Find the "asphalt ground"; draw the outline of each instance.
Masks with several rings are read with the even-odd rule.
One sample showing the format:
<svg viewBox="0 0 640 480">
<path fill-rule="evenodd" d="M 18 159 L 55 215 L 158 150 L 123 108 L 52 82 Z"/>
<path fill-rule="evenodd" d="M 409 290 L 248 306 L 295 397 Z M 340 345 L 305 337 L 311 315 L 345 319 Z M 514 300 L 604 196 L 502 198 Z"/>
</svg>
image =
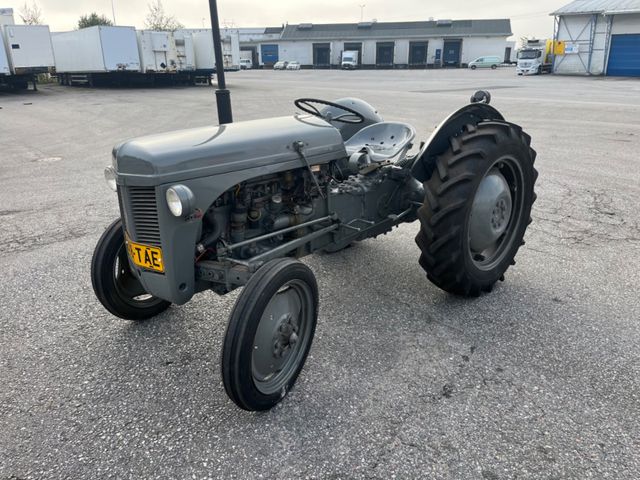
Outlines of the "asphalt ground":
<svg viewBox="0 0 640 480">
<path fill-rule="evenodd" d="M 363 242 L 335 255 L 316 255 L 304 259 L 318 277 L 321 299 L 319 323 L 309 359 L 294 390 L 276 409 L 259 415 L 240 411 L 226 396 L 219 377 L 221 341 L 237 292 L 222 298 L 208 292 L 145 323 L 132 324 L 107 314 L 93 295 L 89 274 L 90 255 L 99 236 L 117 214 L 117 198 L 105 185 L 102 174 L 114 143 L 130 137 L 210 124 L 216 121 L 213 88 L 97 89 L 44 86 L 37 92 L 0 95 L 0 479 L 197 478 L 637 479 L 640 474 L 640 156 L 640 84 L 639 80 L 567 77 L 517 77 L 512 68 L 497 71 L 248 71 L 228 75 L 236 121 L 294 113 L 293 99 L 304 96 L 331 99 L 356 95 L 377 106 L 386 119 L 411 122 L 424 141 L 439 121 L 467 102 L 474 89 L 489 88 L 496 108 L 532 135 L 540 174 L 533 220 L 516 263 L 493 293 L 469 300 L 448 296 L 429 283 L 417 263 L 416 224 L 405 225 L 384 237 Z"/>
</svg>

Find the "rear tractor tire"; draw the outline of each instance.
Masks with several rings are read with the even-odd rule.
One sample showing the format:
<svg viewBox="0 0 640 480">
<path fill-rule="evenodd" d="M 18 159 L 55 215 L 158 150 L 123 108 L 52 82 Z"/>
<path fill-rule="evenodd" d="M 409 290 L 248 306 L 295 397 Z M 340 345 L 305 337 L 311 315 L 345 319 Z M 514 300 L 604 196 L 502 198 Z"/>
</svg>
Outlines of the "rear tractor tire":
<svg viewBox="0 0 640 480">
<path fill-rule="evenodd" d="M 534 167 L 536 153 L 530 146 L 531 139 L 519 126 L 501 121 L 484 121 L 474 125 L 466 125 L 461 133 L 451 138 L 449 148 L 437 157 L 432 175 L 424 184 L 426 201 L 418 211 L 421 228 L 415 240 L 421 251 L 419 263 L 427 273 L 427 278 L 444 291 L 463 296 L 478 296 L 482 291 L 489 292 L 498 280 L 504 280 L 505 270 L 516 263 L 514 259 L 521 245 L 527 226 L 531 222 L 530 211 L 535 198 L 534 187 L 538 174 Z"/>
</svg>

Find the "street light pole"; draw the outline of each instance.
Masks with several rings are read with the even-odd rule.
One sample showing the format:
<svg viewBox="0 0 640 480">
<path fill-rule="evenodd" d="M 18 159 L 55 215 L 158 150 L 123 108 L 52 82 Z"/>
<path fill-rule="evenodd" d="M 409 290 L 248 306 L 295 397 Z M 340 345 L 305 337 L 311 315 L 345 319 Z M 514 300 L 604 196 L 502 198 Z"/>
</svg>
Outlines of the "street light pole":
<svg viewBox="0 0 640 480">
<path fill-rule="evenodd" d="M 216 74 L 218 87 L 215 92 L 217 105 L 218 118 L 219 124 L 233 123 L 232 114 L 230 93 L 226 86 L 224 67 L 224 61 L 217 6 L 217 0 L 209 0 L 209 4 L 211 20 L 214 49 Z"/>
<path fill-rule="evenodd" d="M 360 4 L 359 6 L 361 10 L 361 15 L 360 22 L 363 22 L 363 15 L 364 9 L 366 6 L 366 4 Z"/>
<path fill-rule="evenodd" d="M 114 0 L 111 0 L 112 12 L 113 19 L 113 23 L 114 25 L 118 24 L 116 22 L 115 10 L 114 5 Z"/>
</svg>

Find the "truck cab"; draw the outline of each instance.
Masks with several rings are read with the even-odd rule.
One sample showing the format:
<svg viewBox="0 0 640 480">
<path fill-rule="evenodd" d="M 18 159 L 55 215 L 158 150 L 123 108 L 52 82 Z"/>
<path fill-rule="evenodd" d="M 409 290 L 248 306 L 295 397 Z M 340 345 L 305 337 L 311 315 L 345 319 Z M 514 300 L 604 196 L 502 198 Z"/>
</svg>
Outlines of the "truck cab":
<svg viewBox="0 0 640 480">
<path fill-rule="evenodd" d="M 553 64 L 552 61 L 552 55 L 553 41 L 529 40 L 526 46 L 519 51 L 517 57 L 517 66 L 516 71 L 518 75 L 535 75 L 545 73 L 551 73 Z"/>
<path fill-rule="evenodd" d="M 345 51 L 342 53 L 341 66 L 342 69 L 356 69 L 358 66 L 358 51 Z"/>
</svg>

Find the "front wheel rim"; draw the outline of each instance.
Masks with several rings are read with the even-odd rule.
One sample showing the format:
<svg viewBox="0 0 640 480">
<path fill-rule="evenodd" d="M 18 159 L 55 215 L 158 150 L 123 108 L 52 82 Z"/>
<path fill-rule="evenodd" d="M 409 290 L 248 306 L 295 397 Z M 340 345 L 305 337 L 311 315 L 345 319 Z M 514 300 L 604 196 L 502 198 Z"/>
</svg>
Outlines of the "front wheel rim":
<svg viewBox="0 0 640 480">
<path fill-rule="evenodd" d="M 162 301 L 162 300 L 146 292 L 143 287 L 139 279 L 137 279 L 129 264 L 128 257 L 124 243 L 119 249 L 115 258 L 113 268 L 113 282 L 118 296 L 125 302 L 131 306 L 138 308 L 152 307 Z"/>
<path fill-rule="evenodd" d="M 284 394 L 289 381 L 296 375 L 300 364 L 304 359 L 311 338 L 314 314 L 312 289 L 302 280 L 291 280 L 276 292 L 263 312 L 254 337 L 251 362 L 253 382 L 257 388 L 263 395 Z"/>
<path fill-rule="evenodd" d="M 511 157 L 503 157 L 495 162 L 488 170 L 478 186 L 472 205 L 468 223 L 468 253 L 475 266 L 479 269 L 485 271 L 490 271 L 503 261 L 517 240 L 517 233 L 520 229 L 524 207 L 524 178 L 522 170 L 515 158 Z"/>
</svg>

